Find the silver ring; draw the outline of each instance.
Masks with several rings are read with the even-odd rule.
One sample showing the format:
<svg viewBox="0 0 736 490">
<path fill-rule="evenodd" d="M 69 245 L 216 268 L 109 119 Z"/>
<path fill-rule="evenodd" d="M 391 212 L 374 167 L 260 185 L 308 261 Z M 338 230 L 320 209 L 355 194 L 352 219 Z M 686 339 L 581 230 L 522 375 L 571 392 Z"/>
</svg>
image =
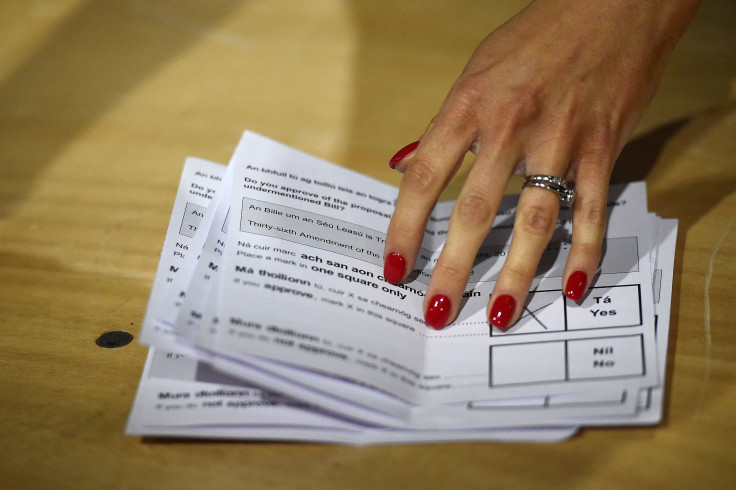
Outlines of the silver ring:
<svg viewBox="0 0 736 490">
<path fill-rule="evenodd" d="M 531 186 L 549 190 L 555 193 L 559 197 L 561 204 L 572 207 L 574 200 L 574 190 L 573 185 L 561 178 L 547 175 L 531 175 L 526 177 L 522 189 Z"/>
</svg>

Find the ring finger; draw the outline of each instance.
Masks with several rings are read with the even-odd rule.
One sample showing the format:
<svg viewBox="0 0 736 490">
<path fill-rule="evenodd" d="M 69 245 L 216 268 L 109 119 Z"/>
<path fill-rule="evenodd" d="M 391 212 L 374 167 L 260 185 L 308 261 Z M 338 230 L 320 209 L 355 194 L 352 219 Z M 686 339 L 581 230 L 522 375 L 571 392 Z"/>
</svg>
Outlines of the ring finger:
<svg viewBox="0 0 736 490">
<path fill-rule="evenodd" d="M 488 316 L 490 324 L 504 331 L 515 322 L 519 315 L 542 255 L 552 236 L 556 225 L 560 202 L 560 198 L 557 193 L 549 189 L 530 186 L 522 191 L 517 207 L 512 240 L 509 253 L 501 271 L 490 299 Z M 542 175 L 560 177 L 566 174 L 569 158 L 566 154 L 556 160 L 554 165 L 541 168 L 535 165 L 530 165 L 530 175 Z"/>
</svg>

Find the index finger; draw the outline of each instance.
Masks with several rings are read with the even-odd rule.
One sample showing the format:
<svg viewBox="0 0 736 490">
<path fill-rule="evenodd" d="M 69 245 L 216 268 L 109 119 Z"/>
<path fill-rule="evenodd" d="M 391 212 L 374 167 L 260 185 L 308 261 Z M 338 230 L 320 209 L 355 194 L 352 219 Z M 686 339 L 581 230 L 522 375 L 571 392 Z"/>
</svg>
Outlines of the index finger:
<svg viewBox="0 0 736 490">
<path fill-rule="evenodd" d="M 384 253 L 384 278 L 390 282 L 397 283 L 404 279 L 415 263 L 429 217 L 440 194 L 454 173 L 471 143 L 471 138 L 452 129 L 445 129 L 436 123 L 422 138 L 410 165 L 404 174 L 400 185 L 397 203 L 388 228 Z"/>
</svg>

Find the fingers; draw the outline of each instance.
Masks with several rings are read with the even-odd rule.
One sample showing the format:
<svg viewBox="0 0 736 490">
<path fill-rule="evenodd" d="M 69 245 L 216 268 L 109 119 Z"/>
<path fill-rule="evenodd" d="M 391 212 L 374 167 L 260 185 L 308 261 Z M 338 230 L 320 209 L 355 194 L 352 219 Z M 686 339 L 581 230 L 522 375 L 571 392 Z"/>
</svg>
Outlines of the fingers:
<svg viewBox="0 0 736 490">
<path fill-rule="evenodd" d="M 403 174 L 412 161 L 420 142 L 421 141 L 417 140 L 400 149 L 389 161 L 390 168 Z M 468 149 L 472 153 L 477 154 L 479 150 L 479 144 L 477 140 L 475 140 Z"/>
<path fill-rule="evenodd" d="M 421 144 L 415 142 L 401 150 L 395 158 L 399 162 L 412 154 L 412 163 L 406 170 L 401 182 L 396 207 L 388 228 L 384 254 L 385 260 L 384 277 L 388 282 L 397 283 L 404 279 L 415 263 L 418 251 L 423 239 L 428 219 L 439 195 L 453 175 L 471 143 L 472 135 L 464 134 L 456 125 L 444 125 L 449 129 L 437 130 L 429 129 L 422 139 Z"/>
<path fill-rule="evenodd" d="M 442 328 L 456 317 L 459 304 L 475 259 L 475 254 L 491 227 L 505 187 L 493 184 L 507 181 L 513 167 L 514 151 L 508 150 L 495 155 L 480 155 L 469 175 L 453 211 L 445 245 L 433 272 L 424 305 L 426 323 L 435 328 Z M 518 204 L 510 252 L 498 279 L 488 307 L 488 317 L 490 324 L 502 330 L 509 328 L 519 317 L 539 262 L 554 232 L 559 208 L 559 196 L 546 189 L 529 187 L 522 193 Z M 613 159 L 599 157 L 574 164 L 574 172 L 577 179 L 575 203 L 573 213 L 573 240 L 562 280 L 564 294 L 573 301 L 580 301 L 586 293 L 600 260 L 602 242 L 605 234 L 607 190 Z M 529 174 L 567 176 L 570 156 L 564 149 L 543 148 L 537 153 L 556 163 L 540 170 L 538 165 L 531 164 Z M 402 255 L 395 252 L 387 255 L 387 271 L 393 262 L 397 271 L 392 277 L 397 281 L 405 277 L 406 261 Z M 416 144 L 403 152 L 413 161 Z"/>
<path fill-rule="evenodd" d="M 433 270 L 424 305 L 426 323 L 436 329 L 443 327 L 457 315 L 459 304 L 478 250 L 490 230 L 505 190 L 505 185 L 510 175 L 513 164 L 513 153 L 481 154 L 471 170 L 453 209 L 444 247 Z"/>
<path fill-rule="evenodd" d="M 511 245 L 506 261 L 498 278 L 489 302 L 488 317 L 490 324 L 504 331 L 513 324 L 518 317 L 542 255 L 550 240 L 555 229 L 560 202 L 559 198 L 553 191 L 529 186 L 521 194 L 517 208 Z"/>
<path fill-rule="evenodd" d="M 402 148 L 390 159 L 389 164 L 390 168 L 399 171 L 400 173 L 404 173 L 406 166 L 411 158 L 414 154 L 420 142 L 421 141 L 417 140 L 409 144 Z"/>
<path fill-rule="evenodd" d="M 559 199 L 554 193 L 544 189 L 530 187 L 523 190 L 518 204 L 511 247 L 507 260 L 499 276 L 489 303 L 489 322 L 501 330 L 506 330 L 517 321 L 541 257 L 554 231 L 559 207 Z M 608 181 L 612 164 L 596 159 L 595 163 L 585 162 L 576 167 L 575 203 L 573 210 L 573 232 L 572 243 L 562 280 L 564 295 L 575 301 L 579 301 L 584 297 L 600 260 L 601 247 L 606 227 L 606 208 Z"/>
<path fill-rule="evenodd" d="M 593 166 L 584 164 L 578 169 L 579 176 L 575 191 L 575 201 L 573 211 L 573 228 L 572 245 L 567 261 L 562 281 L 564 294 L 571 300 L 578 302 L 584 297 L 600 261 L 602 244 L 606 229 L 607 199 L 609 172 L 606 172 L 607 164 Z"/>
<path fill-rule="evenodd" d="M 454 318 L 478 250 L 490 230 L 505 190 L 505 185 L 524 153 L 511 138 L 498 137 L 491 148 L 482 148 L 453 209 L 445 245 L 432 274 L 425 304 L 425 321 L 434 328 L 441 328 Z M 491 310 L 487 316 L 492 325 L 502 329 L 508 328 L 517 317 L 537 268 L 538 263 L 554 231 L 560 201 L 556 192 L 532 187 L 522 192 L 517 208 L 511 249 L 497 281 L 489 305 Z M 533 152 L 529 153 L 527 166 L 536 174 L 565 176 L 570 160 L 569 138 L 540 138 Z M 443 323 L 430 323 L 430 319 L 436 319 L 432 310 L 436 296 L 446 297 L 444 309 L 449 311 Z"/>
<path fill-rule="evenodd" d="M 408 165 L 413 158 L 420 143 L 420 140 L 417 140 L 400 149 L 389 161 L 389 165 L 391 169 L 396 170 L 400 173 L 404 173 Z M 430 122 L 425 130 L 425 135 L 434 127 L 437 117 L 436 115 Z"/>
</svg>

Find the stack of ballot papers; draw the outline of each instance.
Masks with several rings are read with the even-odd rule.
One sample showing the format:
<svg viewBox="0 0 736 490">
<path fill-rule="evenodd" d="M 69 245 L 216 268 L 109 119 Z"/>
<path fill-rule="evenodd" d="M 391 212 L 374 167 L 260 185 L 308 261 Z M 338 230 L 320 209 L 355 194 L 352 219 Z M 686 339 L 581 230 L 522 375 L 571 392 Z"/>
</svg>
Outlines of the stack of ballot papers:
<svg viewBox="0 0 736 490">
<path fill-rule="evenodd" d="M 489 326 L 486 305 L 508 253 L 518 195 L 505 197 L 489 235 L 479 249 L 456 321 L 439 331 L 424 325 L 422 307 L 432 270 L 444 243 L 453 202 L 439 202 L 430 218 L 416 265 L 406 282 L 392 285 L 382 278 L 385 235 L 398 193 L 397 188 L 298 151 L 254 133 L 245 132 L 228 166 L 193 158 L 186 160 L 139 340 L 151 347 L 127 426 L 128 435 L 306 441 L 351 444 L 376 444 L 451 441 L 557 441 L 571 437 L 583 426 L 651 425 L 661 421 L 677 222 L 648 213 L 644 182 L 610 186 L 608 208 L 608 224 L 601 262 L 589 290 L 579 304 L 564 297 L 561 280 L 571 241 L 572 210 L 561 208 L 555 233 L 541 260 L 519 321 L 505 332 Z"/>
</svg>

